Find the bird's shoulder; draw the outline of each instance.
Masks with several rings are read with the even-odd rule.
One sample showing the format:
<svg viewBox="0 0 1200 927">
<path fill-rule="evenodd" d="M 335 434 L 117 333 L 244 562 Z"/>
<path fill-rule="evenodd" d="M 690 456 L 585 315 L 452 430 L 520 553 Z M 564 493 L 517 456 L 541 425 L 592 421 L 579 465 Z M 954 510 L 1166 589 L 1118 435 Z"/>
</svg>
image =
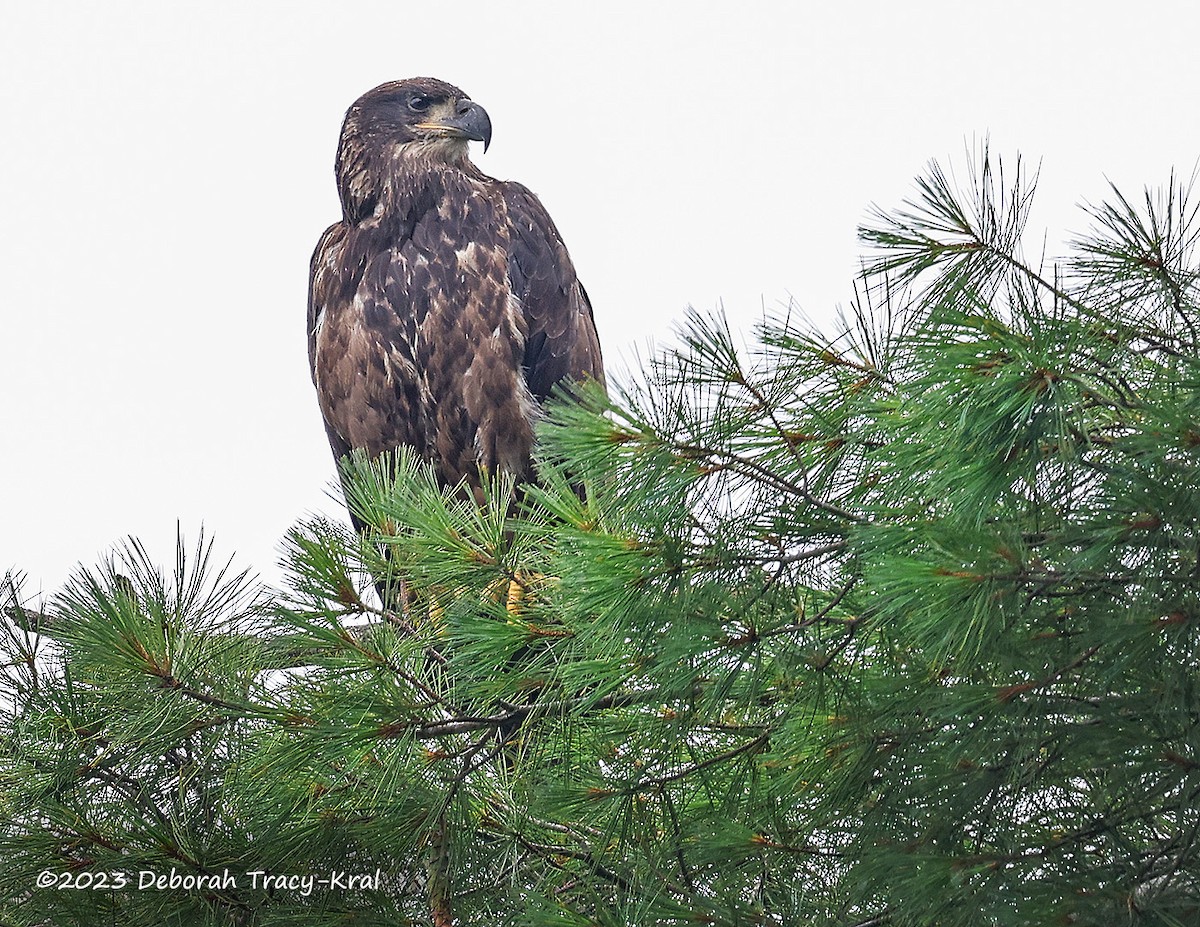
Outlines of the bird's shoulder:
<svg viewBox="0 0 1200 927">
<path fill-rule="evenodd" d="M 569 264 L 570 260 L 566 253 L 561 234 L 546 208 L 536 194 L 526 186 L 516 181 L 496 181 L 496 190 L 503 201 L 512 233 L 519 243 L 526 247 L 539 246 L 552 249 L 557 257 Z"/>
</svg>

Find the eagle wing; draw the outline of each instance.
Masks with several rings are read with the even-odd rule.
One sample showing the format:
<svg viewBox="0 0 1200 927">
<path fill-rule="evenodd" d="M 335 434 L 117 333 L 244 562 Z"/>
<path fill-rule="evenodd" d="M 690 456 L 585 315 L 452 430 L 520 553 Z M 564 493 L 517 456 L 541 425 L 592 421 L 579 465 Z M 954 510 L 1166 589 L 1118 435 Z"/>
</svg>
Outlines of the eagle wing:
<svg viewBox="0 0 1200 927">
<path fill-rule="evenodd" d="M 603 385 L 605 381 L 600 345 L 588 296 L 576 276 L 574 268 L 557 228 L 538 198 L 520 183 L 508 182 L 502 185 L 510 223 L 509 281 L 511 290 L 520 302 L 526 327 L 523 367 L 529 390 L 539 403 L 544 402 L 558 382 L 590 378 Z"/>
<path fill-rule="evenodd" d="M 307 321 L 307 344 L 310 373 L 320 396 L 321 385 L 318 380 L 317 359 L 317 338 L 326 312 L 334 296 L 334 291 L 340 281 L 335 263 L 348 227 L 341 221 L 330 226 L 320 238 L 311 259 L 308 294 Z M 325 420 L 325 428 L 335 459 L 339 460 L 351 451 L 350 444 Z"/>
</svg>

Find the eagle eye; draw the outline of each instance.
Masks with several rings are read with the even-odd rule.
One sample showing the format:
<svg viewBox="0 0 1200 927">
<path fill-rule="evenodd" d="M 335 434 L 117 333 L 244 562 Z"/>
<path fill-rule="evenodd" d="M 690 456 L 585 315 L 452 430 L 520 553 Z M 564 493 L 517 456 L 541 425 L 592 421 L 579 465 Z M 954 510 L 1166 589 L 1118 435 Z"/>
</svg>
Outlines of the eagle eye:
<svg viewBox="0 0 1200 927">
<path fill-rule="evenodd" d="M 433 101 L 431 97 L 421 94 L 413 94 L 408 101 L 408 106 L 411 111 L 417 113 L 422 113 L 428 110 Z"/>
</svg>

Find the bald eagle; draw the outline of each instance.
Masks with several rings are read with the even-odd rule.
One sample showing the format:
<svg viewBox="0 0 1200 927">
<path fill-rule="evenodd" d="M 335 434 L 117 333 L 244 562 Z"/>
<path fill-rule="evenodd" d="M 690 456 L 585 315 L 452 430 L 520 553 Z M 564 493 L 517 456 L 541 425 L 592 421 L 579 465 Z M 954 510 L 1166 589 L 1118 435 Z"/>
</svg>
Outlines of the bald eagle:
<svg viewBox="0 0 1200 927">
<path fill-rule="evenodd" d="M 357 99 L 345 116 L 336 157 L 336 176 L 343 217 L 322 234 L 311 260 L 308 308 L 308 349 L 312 377 L 335 459 L 359 448 L 374 456 L 406 445 L 432 466 L 445 487 L 463 484 L 478 495 L 483 474 L 503 472 L 522 482 L 530 479 L 535 424 L 542 404 L 558 383 L 589 378 L 604 383 L 601 353 L 590 304 L 555 225 L 537 197 L 521 184 L 497 180 L 482 173 L 468 157 L 469 141 L 491 142 L 489 114 L 458 88 L 436 79 L 418 78 L 382 84 Z"/>
</svg>

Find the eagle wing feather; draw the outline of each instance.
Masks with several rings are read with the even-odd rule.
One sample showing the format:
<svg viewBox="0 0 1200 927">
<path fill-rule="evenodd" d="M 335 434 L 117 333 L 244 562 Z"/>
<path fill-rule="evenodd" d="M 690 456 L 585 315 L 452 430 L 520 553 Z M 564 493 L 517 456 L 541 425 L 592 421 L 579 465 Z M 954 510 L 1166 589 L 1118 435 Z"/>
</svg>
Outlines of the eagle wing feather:
<svg viewBox="0 0 1200 927">
<path fill-rule="evenodd" d="M 523 365 L 527 384 L 534 398 L 542 402 L 549 396 L 554 386 L 563 381 L 590 378 L 604 384 L 604 376 L 600 346 L 589 299 L 577 277 L 569 255 L 555 224 L 539 200 L 529 189 L 518 183 L 508 182 L 503 187 L 510 225 L 509 282 L 513 293 L 520 303 L 526 325 Z"/>
</svg>

